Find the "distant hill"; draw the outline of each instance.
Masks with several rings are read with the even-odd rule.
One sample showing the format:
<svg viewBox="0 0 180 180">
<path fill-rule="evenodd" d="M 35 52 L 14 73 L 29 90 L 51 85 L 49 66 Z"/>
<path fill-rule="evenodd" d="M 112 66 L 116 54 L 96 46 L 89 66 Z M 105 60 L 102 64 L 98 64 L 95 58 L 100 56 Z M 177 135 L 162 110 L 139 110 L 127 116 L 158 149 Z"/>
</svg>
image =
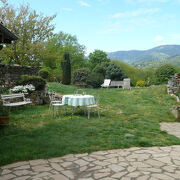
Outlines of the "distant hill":
<svg viewBox="0 0 180 180">
<path fill-rule="evenodd" d="M 163 45 L 147 50 L 137 50 L 123 51 L 119 51 L 107 53 L 109 58 L 112 59 L 120 60 L 130 64 L 133 64 L 138 62 L 155 61 L 161 61 L 170 58 L 170 57 L 180 55 L 180 45 Z"/>
<path fill-rule="evenodd" d="M 180 68 L 180 55 L 176 55 L 178 56 L 173 56 L 163 60 L 159 61 L 143 61 L 134 63 L 133 66 L 137 68 L 155 68 L 161 65 L 166 64 L 170 64 L 176 67 Z"/>
</svg>

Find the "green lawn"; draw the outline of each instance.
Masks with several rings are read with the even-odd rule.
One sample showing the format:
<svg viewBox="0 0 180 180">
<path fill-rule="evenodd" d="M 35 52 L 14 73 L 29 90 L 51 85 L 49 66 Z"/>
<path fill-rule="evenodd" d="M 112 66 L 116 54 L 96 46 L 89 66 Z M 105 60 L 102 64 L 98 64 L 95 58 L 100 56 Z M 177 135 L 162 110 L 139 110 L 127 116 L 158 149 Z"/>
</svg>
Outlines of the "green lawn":
<svg viewBox="0 0 180 180">
<path fill-rule="evenodd" d="M 173 122 L 177 120 L 169 113 L 169 108 L 177 102 L 166 93 L 165 86 L 155 86 L 157 87 L 143 88 L 139 88 L 130 90 L 114 89 L 84 89 L 89 94 L 95 94 L 100 96 L 101 118 L 99 119 L 96 114 L 91 116 L 89 120 L 80 109 L 71 119 L 71 110 L 69 107 L 67 115 L 62 114 L 54 118 L 49 114 L 48 105 L 43 106 L 25 107 L 11 111 L 10 120 L 10 126 L 0 132 L 0 165 L 7 164 L 13 162 L 32 159 L 55 157 L 71 153 L 79 153 L 90 152 L 100 150 L 122 148 L 126 148 L 134 146 L 160 146 L 180 144 L 180 139 L 176 138 L 175 136 L 169 135 L 165 132 L 160 130 L 159 122 Z M 63 94 L 71 94 L 77 89 L 73 86 L 67 86 L 54 83 L 49 83 L 50 89 Z M 131 137 L 125 137 L 126 132 L 135 135 Z"/>
</svg>

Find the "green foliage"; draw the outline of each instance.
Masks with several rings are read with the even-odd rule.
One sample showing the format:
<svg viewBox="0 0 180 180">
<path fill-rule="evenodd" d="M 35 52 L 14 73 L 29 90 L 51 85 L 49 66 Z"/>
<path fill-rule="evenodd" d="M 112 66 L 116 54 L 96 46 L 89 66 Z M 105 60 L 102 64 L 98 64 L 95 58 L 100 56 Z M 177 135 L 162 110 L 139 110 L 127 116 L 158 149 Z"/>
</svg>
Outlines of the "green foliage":
<svg viewBox="0 0 180 180">
<path fill-rule="evenodd" d="M 96 88 L 100 87 L 104 80 L 104 79 L 103 75 L 98 73 L 93 72 L 90 74 L 89 75 L 86 82 L 87 82 L 87 85 L 91 87 Z"/>
<path fill-rule="evenodd" d="M 170 77 L 176 73 L 176 72 L 175 68 L 171 65 L 167 64 L 162 66 L 161 66 L 155 71 L 155 75 L 157 84 L 160 84 L 167 83 L 169 78 L 172 78 Z"/>
<path fill-rule="evenodd" d="M 111 59 L 107 58 L 107 54 L 103 51 L 99 50 L 95 50 L 94 52 L 89 54 L 89 61 L 91 65 L 92 69 L 98 64 L 105 62 L 110 62 L 110 60 Z"/>
<path fill-rule="evenodd" d="M 113 63 L 111 63 L 107 68 L 106 72 L 106 76 L 108 79 L 115 80 L 124 80 L 122 79 L 127 78 L 127 75 L 123 72 L 121 67 Z"/>
<path fill-rule="evenodd" d="M 139 80 L 136 82 L 136 86 L 143 87 L 146 85 L 145 81 L 141 80 Z"/>
<path fill-rule="evenodd" d="M 116 65 L 121 67 L 124 73 L 127 74 L 127 75 L 131 80 L 132 85 L 135 86 L 137 81 L 140 80 L 144 78 L 144 74 L 142 70 L 136 69 L 136 68 L 125 63 L 121 61 L 116 60 L 112 60 L 112 62 L 116 64 Z"/>
<path fill-rule="evenodd" d="M 21 5 L 17 8 L 9 3 L 8 0 L 1 3 L 0 12 L 0 18 L 6 27 L 15 33 L 19 38 L 17 41 L 15 41 L 11 44 L 6 45 L 6 48 L 3 48 L 0 52 L 1 57 L 10 63 L 13 63 L 25 65 L 39 65 L 41 60 L 41 56 L 43 55 L 45 41 L 51 36 L 54 29 L 54 24 L 53 26 L 52 22 L 56 16 L 57 15 L 49 16 L 45 16 L 42 14 L 38 14 L 37 11 L 33 10 L 28 6 L 30 5 Z"/>
<path fill-rule="evenodd" d="M 90 72 L 89 71 L 88 69 L 82 68 L 83 69 L 78 69 L 74 72 L 73 77 L 73 84 L 80 83 L 86 83 L 88 77 Z"/>
<path fill-rule="evenodd" d="M 8 116 L 9 114 L 9 112 L 7 108 L 2 106 L 1 104 L 0 106 L 0 116 Z"/>
<path fill-rule="evenodd" d="M 39 70 L 38 75 L 44 79 L 48 79 L 50 77 L 50 73 L 48 69 L 47 68 L 43 68 Z"/>
<path fill-rule="evenodd" d="M 176 95 L 177 96 L 180 98 L 180 92 L 177 92 Z"/>
<path fill-rule="evenodd" d="M 62 84 L 69 85 L 71 82 L 71 65 L 70 58 L 68 53 L 65 53 L 64 55 L 64 59 L 65 60 L 61 61 L 62 72 L 63 70 L 62 77 Z"/>
<path fill-rule="evenodd" d="M 84 51 L 85 47 L 82 45 L 80 45 L 76 37 L 77 36 L 73 36 L 70 34 L 62 32 L 55 34 L 50 38 L 49 39 L 45 46 L 45 50 L 43 58 L 43 63 L 47 65 L 45 66 L 50 66 L 47 64 L 53 64 L 51 65 L 56 67 L 54 68 L 58 68 L 58 66 L 59 62 L 64 60 L 64 54 L 68 53 L 70 57 L 71 61 L 71 66 L 72 72 L 78 68 L 86 66 L 87 62 L 87 59 L 86 61 L 84 55 Z"/>
<path fill-rule="evenodd" d="M 24 85 L 31 84 L 35 87 L 35 90 L 44 90 L 46 83 L 46 81 L 42 78 L 38 76 L 33 76 L 23 75 L 22 74 L 21 79 L 19 82 L 20 85 Z"/>
<path fill-rule="evenodd" d="M 108 62 L 104 62 L 100 64 L 97 64 L 93 70 L 92 71 L 96 73 L 98 73 L 102 75 L 103 75 L 104 79 L 106 75 L 106 73 L 107 67 L 111 64 Z"/>
</svg>

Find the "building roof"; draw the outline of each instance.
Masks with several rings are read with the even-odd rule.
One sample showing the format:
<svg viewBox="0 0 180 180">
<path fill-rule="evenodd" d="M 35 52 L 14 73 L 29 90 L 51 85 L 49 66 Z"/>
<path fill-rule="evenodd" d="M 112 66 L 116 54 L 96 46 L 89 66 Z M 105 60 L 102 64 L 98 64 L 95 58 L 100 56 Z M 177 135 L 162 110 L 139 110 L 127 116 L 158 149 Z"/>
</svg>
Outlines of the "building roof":
<svg viewBox="0 0 180 180">
<path fill-rule="evenodd" d="M 9 30 L 1 23 L 0 24 L 0 43 L 5 43 L 9 44 L 12 42 L 10 41 L 16 40 L 19 38 Z"/>
</svg>

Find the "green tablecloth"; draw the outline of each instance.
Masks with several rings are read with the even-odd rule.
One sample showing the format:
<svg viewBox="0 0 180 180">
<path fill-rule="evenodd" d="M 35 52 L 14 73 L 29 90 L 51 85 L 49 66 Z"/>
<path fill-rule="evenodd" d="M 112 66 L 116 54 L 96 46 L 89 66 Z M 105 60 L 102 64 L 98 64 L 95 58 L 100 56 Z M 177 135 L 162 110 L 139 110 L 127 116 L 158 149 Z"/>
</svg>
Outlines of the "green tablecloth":
<svg viewBox="0 0 180 180">
<path fill-rule="evenodd" d="M 94 97 L 95 96 L 89 95 L 64 95 L 62 99 L 62 103 L 65 104 L 69 105 L 70 106 L 85 106 L 93 104 L 95 104 Z"/>
</svg>

